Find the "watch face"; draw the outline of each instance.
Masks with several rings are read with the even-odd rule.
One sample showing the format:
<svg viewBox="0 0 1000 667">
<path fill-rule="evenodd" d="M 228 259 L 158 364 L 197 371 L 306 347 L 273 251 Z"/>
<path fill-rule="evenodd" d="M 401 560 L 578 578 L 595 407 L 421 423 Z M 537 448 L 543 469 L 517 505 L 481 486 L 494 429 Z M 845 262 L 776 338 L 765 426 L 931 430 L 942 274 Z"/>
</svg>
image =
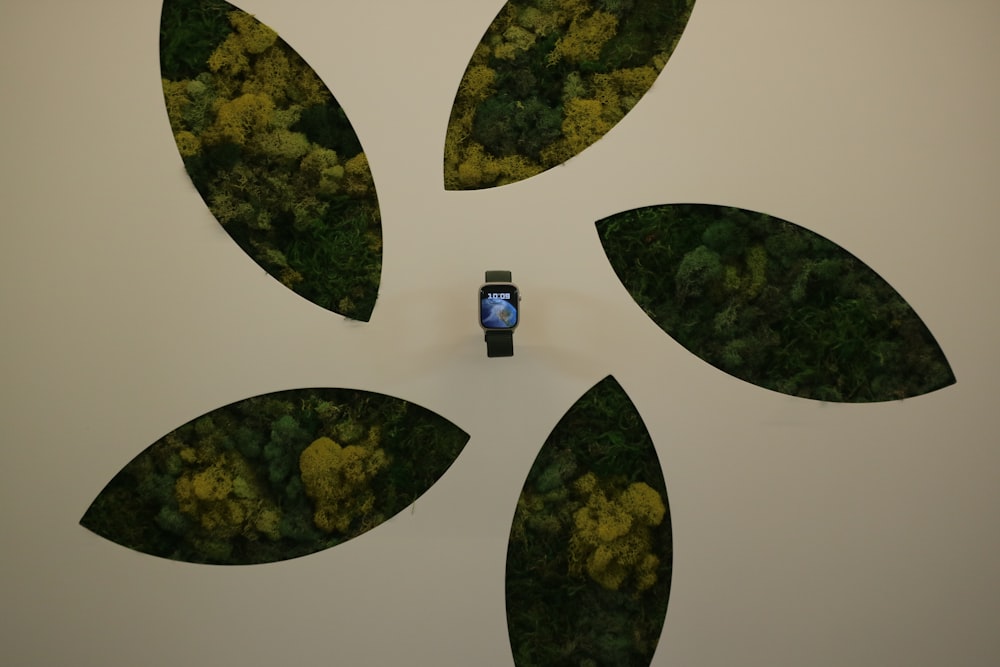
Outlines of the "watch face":
<svg viewBox="0 0 1000 667">
<path fill-rule="evenodd" d="M 517 287 L 511 284 L 490 283 L 480 288 L 480 320 L 481 326 L 487 329 L 512 329 L 518 325 L 518 313 L 519 299 Z"/>
</svg>

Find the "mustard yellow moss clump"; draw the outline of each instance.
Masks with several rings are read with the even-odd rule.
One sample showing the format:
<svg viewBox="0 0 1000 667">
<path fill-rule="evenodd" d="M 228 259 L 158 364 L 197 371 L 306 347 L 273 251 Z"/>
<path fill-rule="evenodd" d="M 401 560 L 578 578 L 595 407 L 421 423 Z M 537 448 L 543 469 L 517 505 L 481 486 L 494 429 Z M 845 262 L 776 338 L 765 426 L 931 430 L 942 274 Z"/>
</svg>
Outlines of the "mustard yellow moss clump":
<svg viewBox="0 0 1000 667">
<path fill-rule="evenodd" d="M 234 30 L 210 56 L 207 63 L 210 70 L 217 75 L 222 98 L 234 98 L 240 93 L 259 94 L 270 98 L 280 106 L 295 103 L 304 105 L 321 103 L 329 99 L 329 93 L 314 71 L 299 59 L 289 59 L 285 50 L 279 46 L 278 36 L 274 31 L 245 12 L 233 10 L 228 17 Z"/>
<path fill-rule="evenodd" d="M 494 47 L 493 53 L 497 59 L 512 60 L 521 53 L 531 48 L 534 44 L 536 40 L 536 34 L 517 25 L 511 25 L 503 34 L 502 38 Z"/>
<path fill-rule="evenodd" d="M 570 571 L 574 574 L 585 574 L 608 590 L 621 590 L 628 580 L 637 591 L 647 590 L 657 582 L 656 571 L 660 563 L 659 557 L 652 552 L 652 528 L 660 525 L 666 515 L 666 508 L 658 492 L 643 482 L 633 483 L 618 493 L 605 489 L 593 473 L 588 473 L 575 482 L 575 490 L 586 498 L 584 506 L 575 512 L 570 545 Z"/>
<path fill-rule="evenodd" d="M 243 457 L 234 452 L 198 454 L 194 448 L 185 448 L 179 452 L 181 461 L 198 467 L 186 471 L 177 478 L 174 489 L 179 511 L 191 518 L 214 540 L 225 540 L 240 535 L 253 541 L 263 536 L 276 541 L 279 537 L 278 526 L 280 514 L 276 505 L 263 494 L 251 467 Z"/>
<path fill-rule="evenodd" d="M 603 104 L 597 99 L 574 98 L 567 101 L 564 107 L 564 118 L 561 125 L 562 137 L 540 151 L 542 159 L 545 163 L 558 164 L 571 158 L 599 139 L 610 130 L 614 123 L 605 117 Z"/>
<path fill-rule="evenodd" d="M 594 98 L 601 102 L 605 119 L 615 124 L 624 117 L 626 113 L 632 109 L 638 101 L 653 84 L 658 76 L 658 71 L 651 65 L 641 67 L 621 69 L 605 74 L 595 74 L 593 78 Z"/>
<path fill-rule="evenodd" d="M 378 430 L 373 428 L 367 439 L 360 444 L 344 446 L 327 437 L 318 438 L 303 451 L 299 460 L 302 482 L 307 496 L 313 501 L 315 510 L 313 520 L 316 526 L 326 532 L 347 532 L 353 521 L 372 512 L 376 500 L 369 485 L 377 474 L 387 467 L 389 460 L 384 450 L 377 447 Z"/>
<path fill-rule="evenodd" d="M 588 16 L 573 19 L 566 34 L 556 42 L 555 47 L 548 57 L 549 64 L 554 65 L 561 60 L 577 63 L 584 61 L 594 61 L 598 59 L 604 44 L 615 35 L 618 21 L 614 15 L 600 11 L 595 11 Z"/>
<path fill-rule="evenodd" d="M 325 216 L 326 206 L 316 201 L 307 201 L 302 213 L 304 192 L 330 196 L 340 193 L 348 162 L 353 168 L 350 194 L 369 193 L 371 177 L 363 153 L 345 160 L 333 151 L 310 141 L 304 133 L 292 130 L 306 109 L 326 102 L 332 97 L 314 71 L 283 44 L 272 30 L 242 11 L 233 11 L 228 18 L 234 30 L 208 58 L 208 70 L 193 80 L 162 81 L 169 119 L 182 157 L 196 157 L 207 148 L 230 144 L 241 147 L 245 158 L 253 156 L 261 161 L 238 165 L 242 173 L 218 173 L 210 186 L 209 206 L 224 225 L 234 221 L 258 229 L 270 229 L 270 220 L 261 220 L 262 213 L 296 212 L 295 222 L 302 228 Z M 237 207 L 230 205 L 230 199 L 242 203 Z"/>
</svg>

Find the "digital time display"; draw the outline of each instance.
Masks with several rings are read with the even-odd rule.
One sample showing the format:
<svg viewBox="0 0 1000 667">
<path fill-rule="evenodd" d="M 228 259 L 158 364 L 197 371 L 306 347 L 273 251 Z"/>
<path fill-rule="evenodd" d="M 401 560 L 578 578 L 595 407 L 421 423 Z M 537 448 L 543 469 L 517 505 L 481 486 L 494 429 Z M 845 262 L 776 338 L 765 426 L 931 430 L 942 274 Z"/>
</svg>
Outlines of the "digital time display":
<svg viewBox="0 0 1000 667">
<path fill-rule="evenodd" d="M 487 329 L 512 329 L 517 326 L 519 301 L 518 292 L 516 286 L 505 284 L 486 284 L 480 290 L 480 324 Z"/>
</svg>

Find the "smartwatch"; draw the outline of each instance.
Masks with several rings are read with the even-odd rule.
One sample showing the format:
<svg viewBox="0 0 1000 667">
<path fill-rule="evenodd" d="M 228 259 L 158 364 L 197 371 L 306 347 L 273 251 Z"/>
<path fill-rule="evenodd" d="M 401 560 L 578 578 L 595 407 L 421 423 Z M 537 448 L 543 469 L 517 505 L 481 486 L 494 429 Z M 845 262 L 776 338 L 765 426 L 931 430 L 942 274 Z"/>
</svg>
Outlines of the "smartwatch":
<svg viewBox="0 0 1000 667">
<path fill-rule="evenodd" d="M 517 286 L 513 284 L 510 271 L 485 271 L 485 283 L 479 288 L 479 322 L 484 332 L 488 357 L 506 357 L 513 356 L 513 333 L 519 322 L 520 295 Z"/>
</svg>

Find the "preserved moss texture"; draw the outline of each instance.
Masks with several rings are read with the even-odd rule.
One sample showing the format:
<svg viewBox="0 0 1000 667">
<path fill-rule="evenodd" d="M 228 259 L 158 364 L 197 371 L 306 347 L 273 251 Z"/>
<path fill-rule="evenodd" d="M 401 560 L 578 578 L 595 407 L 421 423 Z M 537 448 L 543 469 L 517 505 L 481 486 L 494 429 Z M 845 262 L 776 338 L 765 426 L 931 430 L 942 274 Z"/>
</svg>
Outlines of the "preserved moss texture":
<svg viewBox="0 0 1000 667">
<path fill-rule="evenodd" d="M 244 400 L 213 411 L 167 434 L 128 463 L 96 498 L 81 520 L 82 525 L 103 537 L 137 551 L 188 562 L 223 564 L 248 564 L 286 560 L 335 546 L 376 526 L 406 507 L 438 480 L 462 450 L 469 437 L 451 423 L 421 407 L 384 395 L 344 389 L 312 389 L 281 392 Z"/>
<path fill-rule="evenodd" d="M 601 138 L 630 111 L 651 86 L 673 52 L 690 15 L 695 0 L 510 0 L 492 22 L 471 58 L 456 95 L 447 132 L 444 153 L 444 184 L 448 190 L 480 189 L 520 181 L 566 161 Z"/>
<path fill-rule="evenodd" d="M 624 391 L 610 375 L 592 388 L 571 407 L 546 440 L 528 474 L 513 518 L 507 555 L 506 596 L 509 635 L 517 667 L 557 665 L 603 665 L 648 666 L 661 634 L 670 590 L 672 543 L 666 488 L 659 460 L 642 420 Z"/>
<path fill-rule="evenodd" d="M 589 577 L 609 590 L 620 590 L 627 581 L 638 591 L 644 591 L 656 583 L 660 557 L 653 552 L 653 530 L 661 524 L 666 512 L 663 500 L 657 491 L 644 482 L 633 482 L 622 490 L 601 488 L 600 480 L 592 473 L 588 473 L 574 482 L 573 488 L 582 498 L 583 506 L 575 512 L 570 543 L 570 572 L 576 574 L 586 572 Z"/>
<path fill-rule="evenodd" d="M 303 451 L 299 460 L 301 477 L 306 495 L 314 502 L 313 523 L 326 532 L 347 532 L 355 519 L 368 515 L 373 511 L 376 499 L 371 489 L 372 481 L 388 466 L 389 458 L 380 446 L 377 431 L 373 430 L 362 444 L 342 446 L 328 437 L 318 438 Z"/>
<path fill-rule="evenodd" d="M 801 227 L 773 217 L 741 209 L 710 205 L 681 204 L 642 208 L 614 215 L 597 223 L 598 233 L 612 266 L 631 296 L 662 329 L 701 359 L 741 379 L 772 390 L 801 397 L 838 402 L 888 401 L 921 395 L 952 384 L 956 380 L 943 353 L 930 332 L 906 301 L 879 275 L 840 246 Z"/>
<path fill-rule="evenodd" d="M 164 0 L 161 30 L 161 66 L 166 107 L 177 147 L 191 179 L 217 219 L 243 250 L 281 283 L 320 306 L 358 320 L 369 320 L 376 299 L 381 273 L 381 227 L 376 192 L 367 159 L 343 109 L 316 74 L 273 30 L 231 5 L 220 1 Z"/>
</svg>

